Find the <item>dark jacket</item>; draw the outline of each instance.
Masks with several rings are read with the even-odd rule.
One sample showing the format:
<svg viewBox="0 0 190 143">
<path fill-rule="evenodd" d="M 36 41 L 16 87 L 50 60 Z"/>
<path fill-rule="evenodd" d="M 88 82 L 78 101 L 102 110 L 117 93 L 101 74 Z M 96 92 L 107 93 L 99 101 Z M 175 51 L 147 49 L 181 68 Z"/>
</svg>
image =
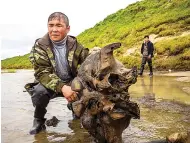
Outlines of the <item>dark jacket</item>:
<svg viewBox="0 0 190 143">
<path fill-rule="evenodd" d="M 151 57 L 154 57 L 154 52 L 153 54 L 154 50 L 154 46 L 152 42 L 150 40 L 147 44 L 148 51 L 148 55 L 151 55 Z M 143 54 L 144 48 L 144 43 L 145 45 L 144 41 L 141 48 L 141 54 Z"/>
<path fill-rule="evenodd" d="M 48 34 L 45 35 L 45 36 L 37 40 L 36 41 L 35 45 L 34 45 L 30 54 L 30 60 L 34 67 L 34 71 L 35 71 L 34 75 L 36 80 L 38 81 L 47 88 L 57 93 L 61 93 L 61 88 L 67 83 L 65 83 L 56 75 L 55 60 L 54 54 L 52 48 L 53 46 L 51 42 Z M 79 66 L 85 59 L 88 55 L 88 49 L 83 47 L 80 43 L 78 43 L 76 38 L 72 36 L 68 36 L 67 39 L 66 43 L 67 47 L 67 53 L 66 53 L 69 65 L 73 78 L 77 76 L 77 70 Z M 30 88 L 31 84 L 27 84 L 25 87 L 27 91 L 27 88 Z"/>
</svg>

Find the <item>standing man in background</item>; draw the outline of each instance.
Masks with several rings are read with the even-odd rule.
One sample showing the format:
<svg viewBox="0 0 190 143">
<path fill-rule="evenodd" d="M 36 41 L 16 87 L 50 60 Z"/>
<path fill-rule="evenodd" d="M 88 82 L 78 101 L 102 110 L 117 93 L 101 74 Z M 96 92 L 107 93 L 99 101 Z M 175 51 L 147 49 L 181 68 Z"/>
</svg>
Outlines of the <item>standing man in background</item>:
<svg viewBox="0 0 190 143">
<path fill-rule="evenodd" d="M 47 111 L 46 108 L 50 100 L 51 99 L 57 97 L 65 97 L 68 103 L 72 103 L 77 95 L 77 93 L 72 90 L 70 85 L 72 81 L 77 74 L 77 70 L 79 66 L 85 59 L 88 55 L 88 49 L 83 47 L 80 43 L 78 43 L 76 38 L 72 36 L 67 35 L 70 30 L 69 21 L 68 17 L 64 14 L 60 12 L 55 12 L 50 15 L 48 19 L 48 32 L 43 38 L 37 39 L 32 49 L 30 56 L 30 60 L 33 65 L 35 73 L 34 74 L 36 82 L 26 84 L 25 87 L 28 92 L 31 96 L 32 101 L 34 108 L 35 106 L 33 126 L 31 130 L 30 129 L 30 134 L 36 134 L 45 129 L 45 119 L 44 117 Z"/>
<path fill-rule="evenodd" d="M 152 60 L 153 56 L 154 57 L 153 53 L 154 51 L 154 47 L 153 43 L 149 40 L 149 36 L 147 35 L 145 36 L 144 37 L 144 41 L 141 48 L 142 60 L 141 66 L 139 74 L 141 76 L 143 75 L 144 67 L 146 63 L 147 61 L 148 63 L 148 67 L 149 65 L 150 74 L 148 75 L 153 76 Z"/>
</svg>

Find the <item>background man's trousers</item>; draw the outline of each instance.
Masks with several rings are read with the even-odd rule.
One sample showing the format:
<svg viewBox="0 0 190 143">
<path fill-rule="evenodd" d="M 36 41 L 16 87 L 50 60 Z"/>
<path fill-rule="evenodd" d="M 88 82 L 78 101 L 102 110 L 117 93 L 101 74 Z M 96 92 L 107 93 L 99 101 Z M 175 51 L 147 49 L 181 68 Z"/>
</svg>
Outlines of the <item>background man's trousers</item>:
<svg viewBox="0 0 190 143">
<path fill-rule="evenodd" d="M 140 73 L 138 73 L 142 75 L 144 70 L 144 66 L 146 65 L 146 62 L 148 62 L 148 66 L 149 66 L 150 73 L 153 73 L 152 64 L 152 58 L 144 57 L 143 56 L 140 70 Z"/>
</svg>

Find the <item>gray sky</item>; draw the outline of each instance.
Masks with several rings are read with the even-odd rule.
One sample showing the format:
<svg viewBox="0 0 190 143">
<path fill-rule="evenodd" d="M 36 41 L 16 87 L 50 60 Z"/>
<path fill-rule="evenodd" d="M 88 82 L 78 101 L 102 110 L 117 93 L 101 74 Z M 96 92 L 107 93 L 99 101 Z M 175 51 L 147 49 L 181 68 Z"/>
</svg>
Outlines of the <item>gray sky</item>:
<svg viewBox="0 0 190 143">
<path fill-rule="evenodd" d="M 100 21 L 101 21 L 107 16 L 121 9 L 126 7 L 130 4 L 135 2 L 138 0 L 50 0 L 18 0 L 0 0 L 0 37 L 1 59 L 15 56 L 22 55 L 29 53 L 31 48 L 34 43 L 35 39 L 42 37 L 47 31 L 47 20 L 49 15 L 55 11 L 59 11 L 65 13 L 69 18 L 70 22 L 71 30 L 69 34 L 70 35 L 76 36 L 85 30 L 93 26 Z"/>
</svg>

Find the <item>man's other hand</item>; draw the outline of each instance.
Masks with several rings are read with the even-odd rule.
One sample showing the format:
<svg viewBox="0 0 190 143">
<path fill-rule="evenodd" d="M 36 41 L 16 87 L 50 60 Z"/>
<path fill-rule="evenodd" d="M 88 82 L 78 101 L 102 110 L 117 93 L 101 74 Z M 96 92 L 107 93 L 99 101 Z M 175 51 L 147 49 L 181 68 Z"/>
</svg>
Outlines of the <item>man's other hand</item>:
<svg viewBox="0 0 190 143">
<path fill-rule="evenodd" d="M 63 95 L 67 100 L 69 102 L 75 101 L 76 100 L 75 96 L 76 98 L 76 92 L 71 89 L 71 86 L 64 85 L 61 90 L 62 90 Z"/>
</svg>

